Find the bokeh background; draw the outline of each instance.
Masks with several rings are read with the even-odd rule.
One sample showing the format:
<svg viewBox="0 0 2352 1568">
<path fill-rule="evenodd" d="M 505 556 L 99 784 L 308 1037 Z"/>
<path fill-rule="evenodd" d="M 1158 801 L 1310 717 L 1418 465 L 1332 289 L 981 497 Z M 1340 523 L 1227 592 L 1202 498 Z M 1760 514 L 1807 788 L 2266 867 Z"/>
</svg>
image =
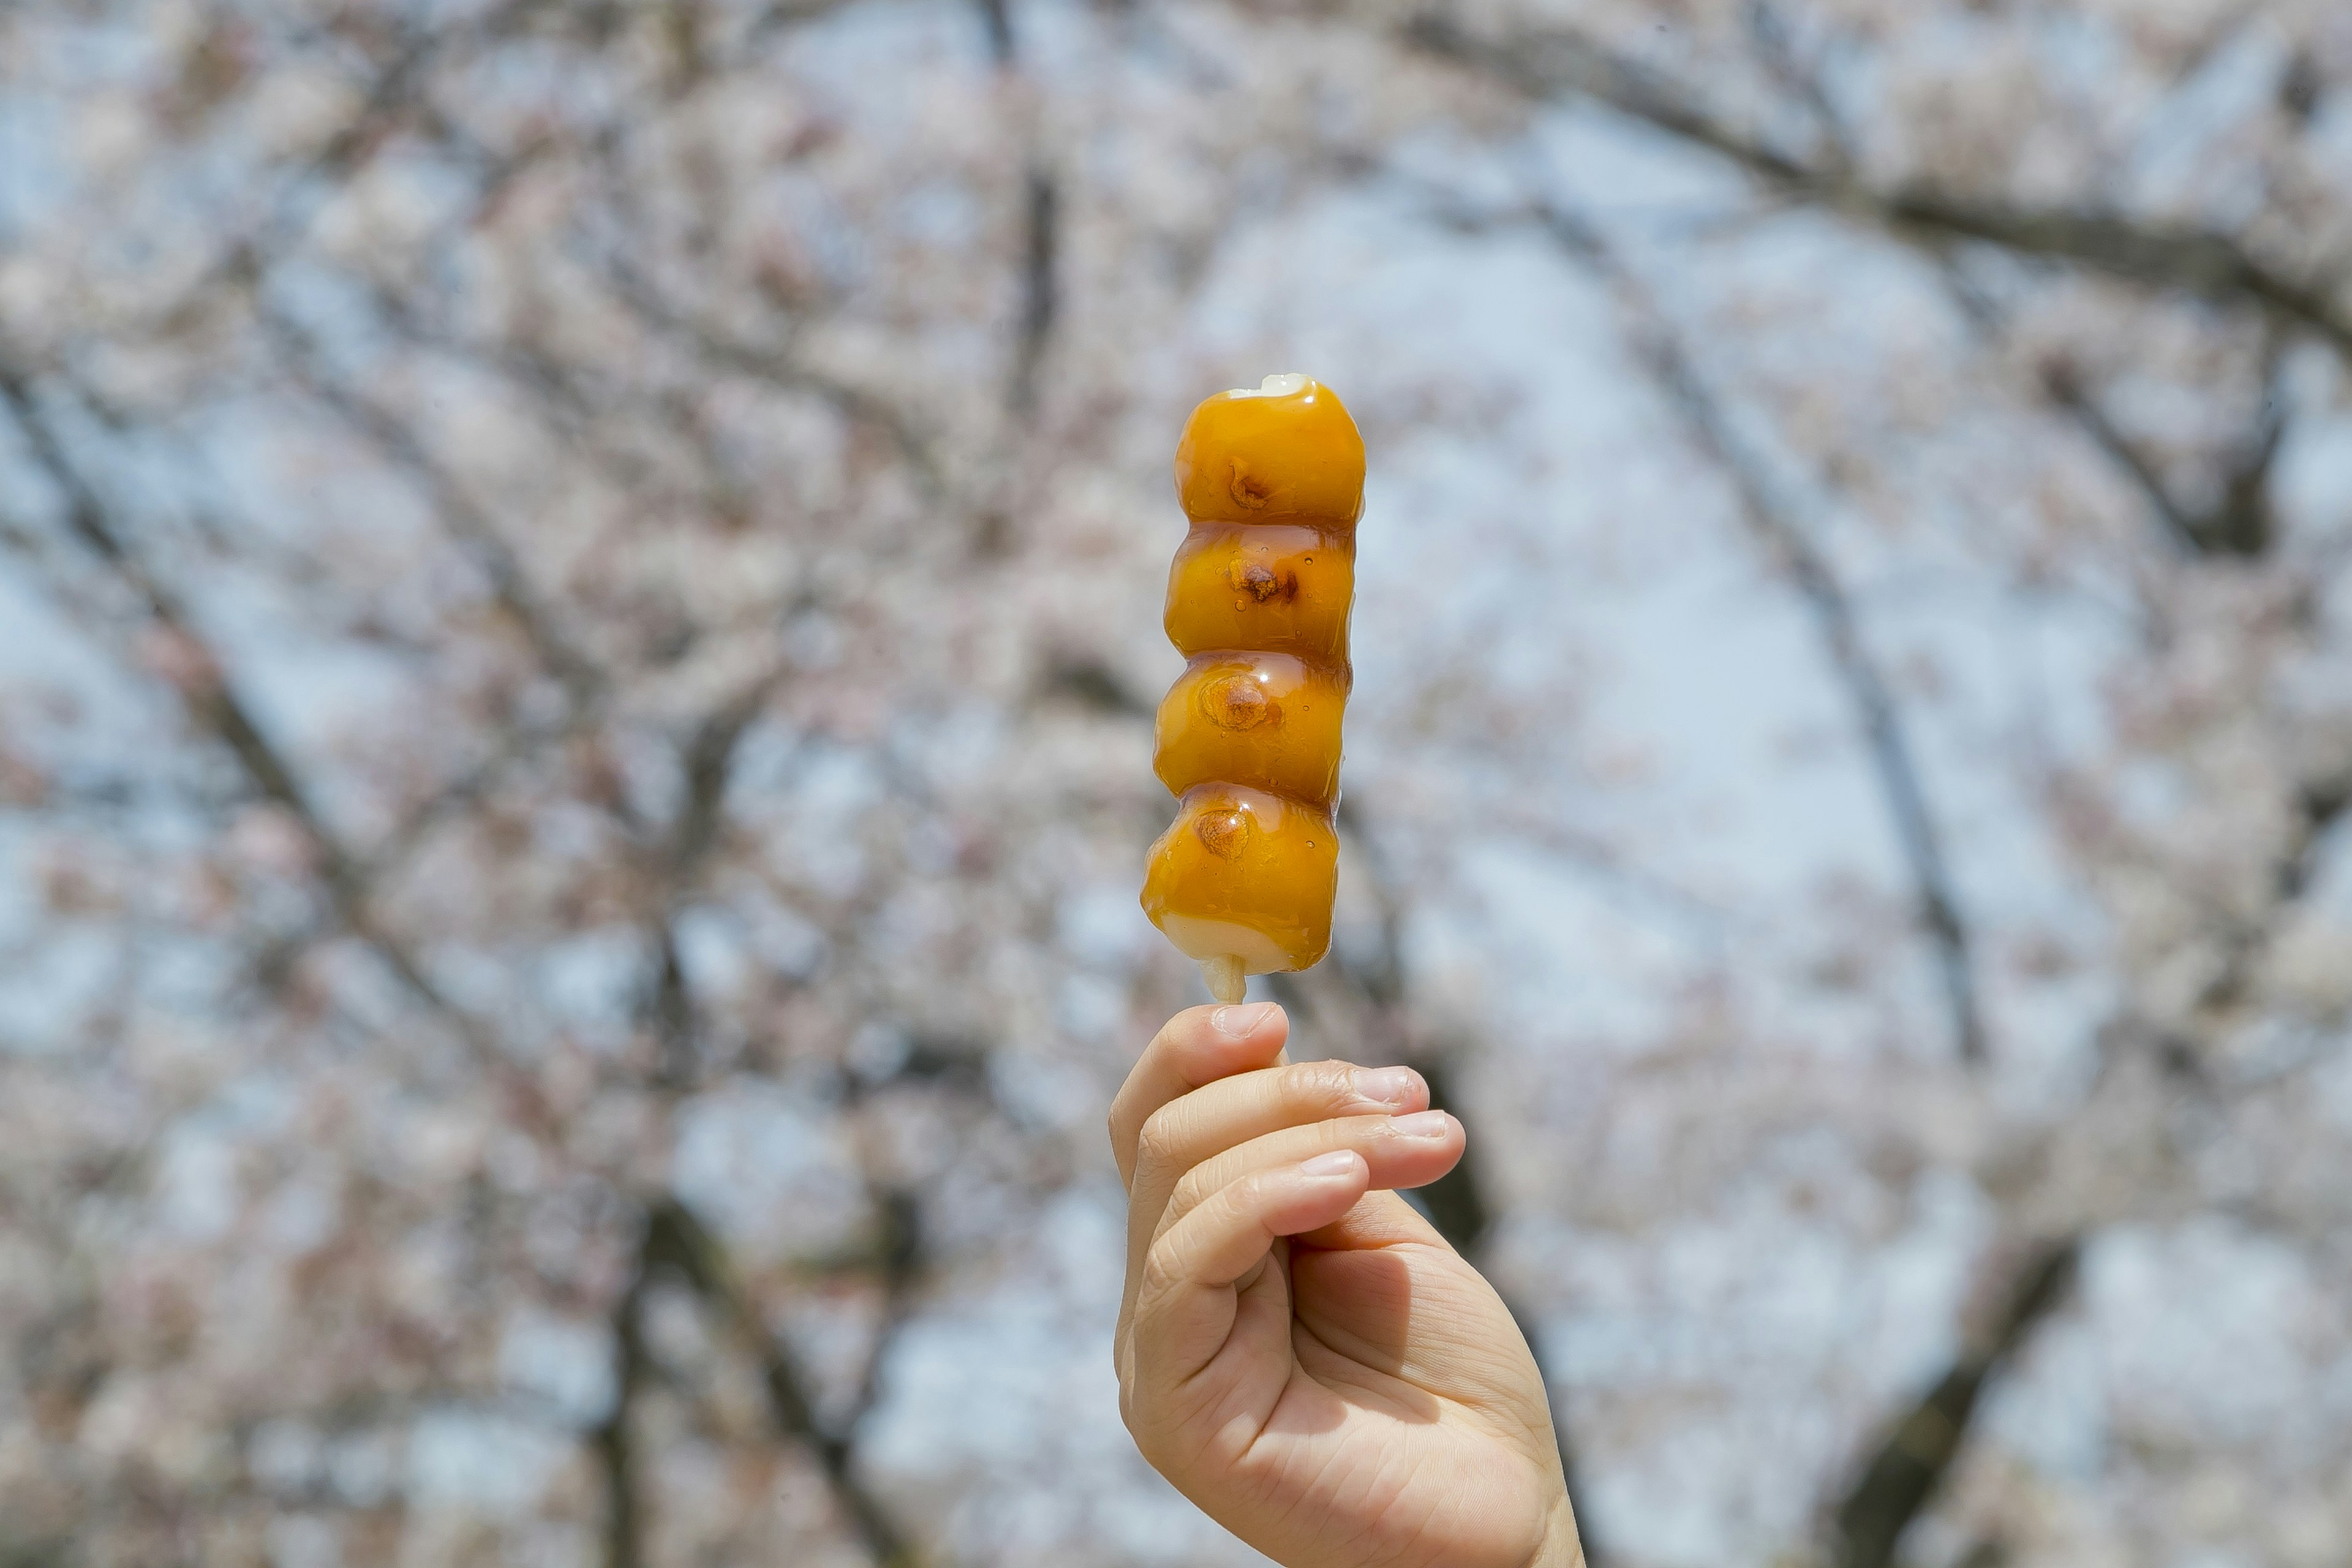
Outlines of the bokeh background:
<svg viewBox="0 0 2352 1568">
<path fill-rule="evenodd" d="M 1101 1133 L 1109 1096 L 1160 1018 L 1204 994 L 1135 908 L 1141 852 L 1172 809 L 1149 772 L 1150 710 L 1179 664 L 1160 637 L 1175 432 L 1204 393 L 1297 368 L 1340 391 L 1370 443 L 1338 950 L 1279 986 L 1305 1053 L 1419 1064 L 1472 1130 L 1469 1163 L 1427 1202 L 1515 1304 L 1549 1373 L 1592 1557 L 1601 1566 L 2342 1568 L 2352 1550 L 2352 11 L 2334 0 L 19 0 L 0 5 L 0 1563 L 19 1565 L 1212 1565 L 1255 1562 L 1142 1466 L 1119 1426 L 1108 1352 L 1123 1197 Z"/>
</svg>

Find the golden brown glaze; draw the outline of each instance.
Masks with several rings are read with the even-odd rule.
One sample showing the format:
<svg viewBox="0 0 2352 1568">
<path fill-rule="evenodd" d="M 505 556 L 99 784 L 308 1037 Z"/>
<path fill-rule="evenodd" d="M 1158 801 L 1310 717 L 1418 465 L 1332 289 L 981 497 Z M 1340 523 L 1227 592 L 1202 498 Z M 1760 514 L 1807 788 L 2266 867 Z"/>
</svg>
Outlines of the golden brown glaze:
<svg viewBox="0 0 2352 1568">
<path fill-rule="evenodd" d="M 1177 821 L 1152 847 L 1142 901 L 1149 915 L 1181 950 L 1202 961 L 1237 958 L 1247 973 L 1306 968 L 1328 950 L 1338 850 L 1330 815 L 1338 798 L 1343 709 L 1351 679 L 1347 637 L 1353 574 L 1354 528 L 1360 510 L 1364 451 L 1351 419 L 1334 395 L 1302 375 L 1205 399 L 1187 422 L 1175 461 L 1177 493 L 1193 527 L 1171 566 L 1164 626 L 1189 665 L 1159 710 L 1154 769 L 1182 803 Z"/>
<path fill-rule="evenodd" d="M 1296 390 L 1242 389 L 1213 395 L 1196 407 L 1180 440 L 1174 468 L 1180 502 L 1192 521 L 1255 522 L 1309 520 L 1351 528 L 1360 512 L 1364 462 L 1362 443 L 1351 418 L 1334 395 L 1307 377 L 1268 377 L 1268 383 L 1301 382 Z"/>
<path fill-rule="evenodd" d="M 1337 867 L 1337 835 L 1323 811 L 1269 793 L 1223 784 L 1207 784 L 1185 794 L 1176 820 L 1151 847 L 1142 903 L 1146 912 L 1181 950 L 1196 958 L 1231 954 L 1241 958 L 1247 973 L 1302 969 L 1319 960 L 1328 947 Z"/>
<path fill-rule="evenodd" d="M 1243 524 L 1212 522 L 1194 525 L 1171 565 L 1164 627 L 1171 643 L 1188 656 L 1206 651 L 1235 649 L 1284 651 L 1330 663 L 1345 664 L 1354 555 L 1353 529 L 1328 529 L 1307 524 Z"/>
<path fill-rule="evenodd" d="M 1326 805 L 1337 799 L 1342 715 L 1347 691 L 1343 669 L 1310 665 L 1295 656 L 1279 653 L 1213 653 L 1197 656 L 1164 699 L 1158 714 L 1155 769 L 1163 784 L 1179 795 L 1202 783 L 1220 781 L 1277 793 L 1299 801 Z"/>
</svg>

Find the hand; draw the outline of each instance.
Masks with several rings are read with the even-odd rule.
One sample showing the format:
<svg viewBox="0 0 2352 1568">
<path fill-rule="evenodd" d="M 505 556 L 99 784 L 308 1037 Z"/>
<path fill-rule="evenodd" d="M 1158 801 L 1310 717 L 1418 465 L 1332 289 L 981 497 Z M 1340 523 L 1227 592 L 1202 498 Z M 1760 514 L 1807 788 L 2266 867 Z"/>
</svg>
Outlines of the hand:
<svg viewBox="0 0 2352 1568">
<path fill-rule="evenodd" d="M 1428 1087 L 1408 1068 L 1360 1069 L 1339 1061 L 1274 1067 L 1288 1031 L 1280 1008 L 1261 1005 L 1191 1009 L 1175 1016 L 1149 1047 L 1115 1101 L 1109 1132 L 1130 1197 L 1127 1286 L 1116 1344 L 1123 1415 L 1144 1456 L 1193 1501 L 1242 1540 L 1290 1568 L 1580 1568 L 1582 1559 L 1539 1373 L 1514 1321 L 1491 1287 L 1394 1190 L 1433 1183 L 1458 1163 L 1465 1144 L 1460 1123 L 1428 1107 Z"/>
</svg>

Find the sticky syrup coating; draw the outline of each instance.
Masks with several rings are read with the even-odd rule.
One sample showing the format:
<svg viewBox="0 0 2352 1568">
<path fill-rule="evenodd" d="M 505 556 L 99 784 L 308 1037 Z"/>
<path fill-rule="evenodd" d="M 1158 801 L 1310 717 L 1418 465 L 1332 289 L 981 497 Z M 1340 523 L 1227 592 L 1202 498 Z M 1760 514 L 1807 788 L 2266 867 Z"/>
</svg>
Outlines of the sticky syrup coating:
<svg viewBox="0 0 2352 1568">
<path fill-rule="evenodd" d="M 1211 522 L 1194 526 L 1171 564 L 1164 621 L 1168 638 L 1185 655 L 1223 649 L 1284 651 L 1330 664 L 1345 664 L 1353 574 L 1353 531 L 1297 523 L 1238 524 Z"/>
<path fill-rule="evenodd" d="M 1363 443 L 1351 418 L 1336 395 L 1311 379 L 1298 376 L 1295 389 L 1285 393 L 1239 390 L 1213 395 L 1196 406 L 1180 439 L 1174 468 L 1179 500 L 1188 518 L 1196 522 L 1313 520 L 1351 528 L 1360 513 L 1364 468 Z"/>
<path fill-rule="evenodd" d="M 1249 973 L 1306 969 L 1328 951 L 1337 871 L 1338 836 L 1324 811 L 1259 790 L 1214 782 L 1185 793 L 1176 819 L 1151 847 L 1141 903 L 1148 915 L 1180 950 L 1194 959 L 1237 955 Z"/>
<path fill-rule="evenodd" d="M 1341 721 L 1348 687 L 1346 672 L 1279 653 L 1216 653 L 1194 658 L 1160 705 L 1156 729 L 1155 772 L 1171 792 L 1180 795 L 1202 784 L 1220 782 L 1260 789 L 1326 807 L 1336 799 L 1341 756 Z"/>
</svg>

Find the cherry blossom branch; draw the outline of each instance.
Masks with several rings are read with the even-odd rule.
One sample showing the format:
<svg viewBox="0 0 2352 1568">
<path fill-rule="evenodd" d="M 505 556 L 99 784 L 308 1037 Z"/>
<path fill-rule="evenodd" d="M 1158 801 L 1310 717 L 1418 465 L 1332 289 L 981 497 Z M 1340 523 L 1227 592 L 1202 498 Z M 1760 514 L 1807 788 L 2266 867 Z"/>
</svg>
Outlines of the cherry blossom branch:
<svg viewBox="0 0 2352 1568">
<path fill-rule="evenodd" d="M 550 0 L 505 0 L 476 17 L 457 24 L 421 24 L 406 33 L 397 49 L 369 83 L 355 110 L 319 142 L 317 151 L 276 182 L 262 216 L 226 242 L 155 317 L 163 322 L 184 322 L 203 310 L 224 290 L 251 287 L 266 274 L 278 254 L 296 244 L 326 199 L 321 193 L 338 188 L 361 170 L 399 125 L 421 107 L 427 72 L 467 47 L 498 38 L 530 21 Z"/>
<path fill-rule="evenodd" d="M 1568 95 L 1591 99 L 1729 160 L 1778 195 L 1858 219 L 1908 243 L 1939 250 L 1958 243 L 1976 243 L 2227 303 L 2248 306 L 2324 336 L 2341 353 L 2352 355 L 2352 311 L 2331 289 L 2289 276 L 2250 252 L 2233 237 L 2204 230 L 2151 226 L 2116 214 L 2014 207 L 1916 185 L 1881 189 L 1842 169 L 1817 167 L 1781 151 L 1734 125 L 1661 73 L 1622 57 L 1572 29 L 1524 30 L 1500 38 L 1477 35 L 1441 11 L 1424 11 L 1405 24 L 1402 37 L 1412 47 L 1539 102 Z"/>
<path fill-rule="evenodd" d="M 2273 327 L 2263 348 L 2265 393 L 2250 430 L 2226 467 L 2220 493 L 2210 507 L 2197 512 L 2178 500 L 2153 460 L 2113 422 L 2100 398 L 2073 363 L 2057 358 L 2041 366 L 2040 390 L 2053 405 L 2063 411 L 2140 494 L 2166 538 L 2181 553 L 2191 556 L 2259 557 L 2270 548 L 2275 531 L 2268 487 L 2285 431 L 2284 374 L 2287 335 Z M 2002 323 L 1998 307 L 1948 258 L 1942 269 L 1947 283 L 1967 318 L 1988 336 L 1998 332 Z"/>
<path fill-rule="evenodd" d="M 1944 1378 L 1882 1428 L 1885 1434 L 1834 1510 L 1841 1568 L 1887 1568 L 1909 1524 L 1931 1503 L 1966 1441 L 1981 1391 L 2022 1345 L 2036 1325 L 2061 1303 L 2091 1230 L 2085 1224 L 2025 1250 L 2002 1293 L 2006 1304 L 1987 1333 L 1970 1342 Z M 2216 1087 L 2205 1072 L 2203 1036 L 2216 1030 L 2242 998 L 2271 941 L 2308 889 L 2325 837 L 2352 806 L 2352 767 L 2306 781 L 2298 790 L 2293 825 L 2274 865 L 2271 900 L 2258 919 L 2234 923 L 2225 937 L 2223 962 L 2195 1000 L 2189 1019 L 2200 1036 L 2125 1027 L 2111 1033 L 2152 1046 L 2168 1073 L 2209 1095 Z M 2032 1163 L 2060 1172 L 2056 1184 L 2080 1174 L 2053 1157 L 2087 1117 L 2053 1131 Z M 2273 1215 L 2248 1214 L 2246 1222 L 2283 1229 Z"/>
<path fill-rule="evenodd" d="M 761 346 L 732 338 L 697 321 L 662 299 L 650 280 L 625 258 L 608 254 L 601 258 L 601 272 L 613 286 L 616 298 L 639 320 L 661 334 L 684 342 L 711 363 L 779 388 L 818 398 L 850 421 L 881 432 L 908 466 L 928 500 L 937 501 L 946 495 L 945 471 L 930 440 L 902 410 L 882 396 L 806 364 L 782 348 Z"/>
<path fill-rule="evenodd" d="M 26 439 L 33 458 L 60 492 L 68 531 L 132 593 L 176 653 L 174 687 L 191 716 L 231 754 L 257 792 L 280 807 L 295 821 L 312 847 L 319 879 L 342 927 L 373 949 L 401 984 L 462 1037 L 485 1060 L 497 1060 L 497 1050 L 483 1024 L 451 1001 L 425 974 L 416 954 L 377 917 L 365 868 L 329 826 L 290 758 L 271 742 L 237 690 L 223 661 L 173 593 L 152 573 L 50 426 L 29 380 L 0 363 L 0 398 Z"/>
<path fill-rule="evenodd" d="M 761 1320 L 721 1244 L 676 1196 L 665 1193 L 649 1201 L 635 1276 L 613 1312 L 617 1369 L 615 1405 L 595 1437 L 606 1489 L 606 1561 L 611 1568 L 636 1568 L 644 1560 L 644 1508 L 630 1428 L 633 1406 L 651 1368 L 642 1336 L 643 1302 L 652 1279 L 666 1269 L 676 1273 L 759 1356 L 771 1414 L 782 1435 L 814 1452 L 841 1509 L 880 1568 L 910 1568 L 917 1559 L 884 1507 L 856 1475 L 852 1435 L 878 1394 L 878 1375 L 892 1339 L 904 1321 L 921 1265 L 919 1209 L 913 1195 L 895 1189 L 872 1193 L 882 1221 L 872 1260 L 882 1283 L 881 1321 L 852 1412 L 838 1425 L 826 1425 L 815 1412 L 812 1378 Z M 742 736 L 791 669 L 779 661 L 705 715 L 682 751 L 684 790 L 656 868 L 663 891 L 647 930 L 658 961 L 646 1008 L 662 1048 L 655 1081 L 667 1094 L 689 1085 L 698 1058 L 698 1027 L 681 959 L 675 921 L 676 906 L 696 885 L 723 835 L 726 784 Z"/>
<path fill-rule="evenodd" d="M 1690 437 L 1730 480 L 1745 520 L 1780 563 L 1810 612 L 1851 703 L 1909 872 L 1921 922 L 1934 951 L 1954 1045 L 1963 1061 L 1979 1065 L 1987 1057 L 1987 1043 L 1976 991 L 1970 939 L 1919 769 L 1894 691 L 1864 644 L 1850 594 L 1757 455 L 1750 451 L 1658 303 L 1605 238 L 1580 217 L 1554 203 L 1536 206 L 1533 217 L 1562 248 L 1599 272 L 1616 290 L 1630 317 L 1631 342 L 1679 416 Z"/>
<path fill-rule="evenodd" d="M 278 310 L 264 308 L 261 320 L 286 371 L 299 387 L 344 421 L 417 485 L 446 528 L 464 544 L 488 578 L 496 602 L 519 628 L 544 668 L 563 686 L 576 707 L 591 710 L 599 706 L 610 682 L 593 658 L 564 633 L 493 518 L 407 424 L 379 405 L 358 395 L 329 374 L 307 332 Z"/>
</svg>

